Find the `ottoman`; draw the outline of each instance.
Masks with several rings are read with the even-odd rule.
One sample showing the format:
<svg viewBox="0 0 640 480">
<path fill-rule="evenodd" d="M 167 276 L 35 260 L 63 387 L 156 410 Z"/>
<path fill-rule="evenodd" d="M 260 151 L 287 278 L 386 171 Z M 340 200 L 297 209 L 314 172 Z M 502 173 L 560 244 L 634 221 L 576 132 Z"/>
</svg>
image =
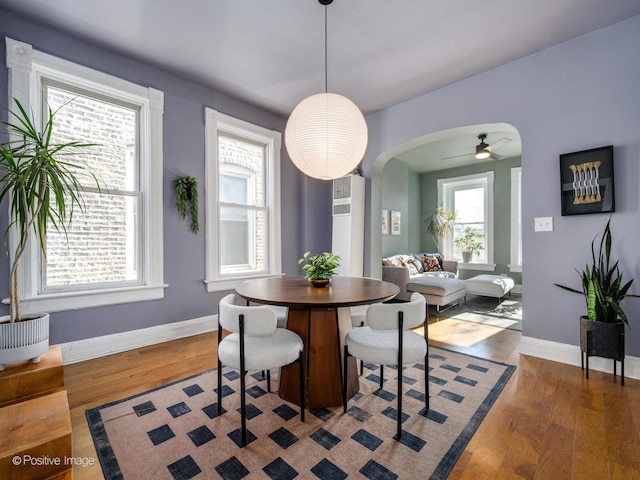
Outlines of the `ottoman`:
<svg viewBox="0 0 640 480">
<path fill-rule="evenodd" d="M 464 297 L 465 295 L 465 281 L 456 278 L 452 278 L 432 276 L 424 276 L 424 277 L 413 279 L 408 283 L 406 289 L 411 292 L 419 292 L 425 297 L 427 305 L 436 305 L 439 311 L 441 307 L 452 303 Z"/>
<path fill-rule="evenodd" d="M 514 280 L 506 275 L 501 275 L 481 274 L 466 280 L 466 293 L 469 294 L 493 297 L 497 298 L 500 302 L 501 298 L 512 290 L 514 286 Z"/>
</svg>

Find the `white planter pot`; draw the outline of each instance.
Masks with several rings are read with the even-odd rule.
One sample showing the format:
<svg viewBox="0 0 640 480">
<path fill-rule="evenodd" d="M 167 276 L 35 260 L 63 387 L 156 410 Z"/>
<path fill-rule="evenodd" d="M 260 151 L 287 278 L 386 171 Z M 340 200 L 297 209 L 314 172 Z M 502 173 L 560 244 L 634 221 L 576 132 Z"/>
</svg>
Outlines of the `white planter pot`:
<svg viewBox="0 0 640 480">
<path fill-rule="evenodd" d="M 6 364 L 20 362 L 31 359 L 33 363 L 39 363 L 41 355 L 47 352 L 49 347 L 49 314 L 28 314 L 29 319 L 14 323 L 9 323 L 9 316 L 0 317 L 0 371 L 4 370 Z"/>
<path fill-rule="evenodd" d="M 462 252 L 463 262 L 464 263 L 471 263 L 473 254 L 472 252 Z"/>
</svg>

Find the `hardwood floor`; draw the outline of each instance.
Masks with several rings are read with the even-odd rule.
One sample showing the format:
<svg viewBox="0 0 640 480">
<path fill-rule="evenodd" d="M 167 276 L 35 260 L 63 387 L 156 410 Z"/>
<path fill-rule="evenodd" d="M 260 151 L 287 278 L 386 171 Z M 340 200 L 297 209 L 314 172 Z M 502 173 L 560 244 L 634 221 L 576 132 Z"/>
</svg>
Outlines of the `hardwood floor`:
<svg viewBox="0 0 640 480">
<path fill-rule="evenodd" d="M 517 365 L 516 371 L 470 442 L 451 473 L 449 479 L 559 479 L 640 479 L 640 381 L 627 378 L 623 388 L 613 375 L 592 371 L 589 380 L 584 379 L 580 368 L 517 354 L 520 332 L 449 319 L 430 324 L 429 331 L 430 343 L 474 355 Z M 65 388 L 68 393 L 72 419 L 74 456 L 95 458 L 95 465 L 74 468 L 74 479 L 103 479 L 85 417 L 86 409 L 129 396 L 214 367 L 216 355 L 216 334 L 212 333 L 152 346 L 65 367 Z"/>
</svg>

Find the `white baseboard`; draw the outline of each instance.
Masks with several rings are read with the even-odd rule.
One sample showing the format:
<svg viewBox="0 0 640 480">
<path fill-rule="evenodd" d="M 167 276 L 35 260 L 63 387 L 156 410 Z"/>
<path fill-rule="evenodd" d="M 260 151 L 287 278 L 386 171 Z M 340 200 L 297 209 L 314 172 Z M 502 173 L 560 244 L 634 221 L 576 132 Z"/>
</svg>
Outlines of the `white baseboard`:
<svg viewBox="0 0 640 480">
<path fill-rule="evenodd" d="M 576 366 L 581 366 L 581 352 L 579 346 L 566 344 L 529 337 L 522 336 L 519 347 L 519 353 Z M 629 378 L 640 379 L 640 358 L 627 355 L 625 358 L 625 378 Z M 596 370 L 608 373 L 613 373 L 613 360 L 597 357 L 589 357 L 589 366 L 590 370 Z M 620 366 L 618 363 L 617 373 L 620 374 Z"/>
<path fill-rule="evenodd" d="M 209 332 L 217 330 L 217 315 L 203 317 L 136 330 L 70 342 L 61 344 L 63 364 L 71 364 L 101 357 L 134 349 Z"/>
</svg>

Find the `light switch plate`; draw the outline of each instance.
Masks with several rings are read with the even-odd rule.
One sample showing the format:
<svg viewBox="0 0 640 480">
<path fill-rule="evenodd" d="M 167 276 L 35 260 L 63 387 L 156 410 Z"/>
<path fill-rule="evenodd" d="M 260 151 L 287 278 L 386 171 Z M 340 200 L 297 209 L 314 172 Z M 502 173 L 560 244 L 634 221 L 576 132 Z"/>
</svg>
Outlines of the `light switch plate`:
<svg viewBox="0 0 640 480">
<path fill-rule="evenodd" d="M 553 217 L 536 217 L 534 220 L 535 224 L 534 231 L 539 232 L 549 231 L 553 231 Z"/>
</svg>

